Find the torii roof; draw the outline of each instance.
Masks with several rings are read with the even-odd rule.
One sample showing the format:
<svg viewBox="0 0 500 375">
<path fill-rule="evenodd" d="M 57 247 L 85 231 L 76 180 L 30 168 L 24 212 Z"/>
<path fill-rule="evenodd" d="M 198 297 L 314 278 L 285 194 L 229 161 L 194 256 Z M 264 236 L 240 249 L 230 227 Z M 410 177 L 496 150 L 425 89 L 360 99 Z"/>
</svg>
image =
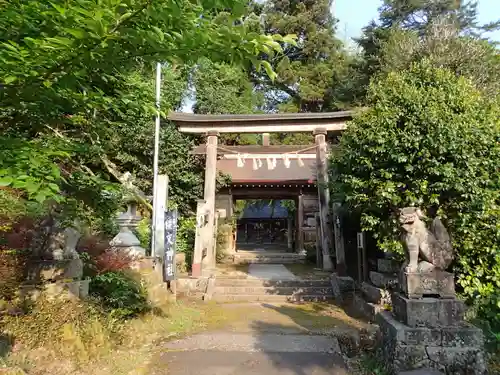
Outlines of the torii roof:
<svg viewBox="0 0 500 375">
<path fill-rule="evenodd" d="M 202 115 L 177 112 L 173 112 L 168 115 L 168 119 L 176 124 L 180 132 L 191 133 L 205 133 L 213 131 L 221 133 L 257 133 L 290 132 L 311 132 L 319 128 L 329 131 L 341 131 L 345 129 L 347 121 L 351 120 L 355 112 L 354 110 L 347 111 L 312 113 L 285 113 L 233 115 Z"/>
</svg>

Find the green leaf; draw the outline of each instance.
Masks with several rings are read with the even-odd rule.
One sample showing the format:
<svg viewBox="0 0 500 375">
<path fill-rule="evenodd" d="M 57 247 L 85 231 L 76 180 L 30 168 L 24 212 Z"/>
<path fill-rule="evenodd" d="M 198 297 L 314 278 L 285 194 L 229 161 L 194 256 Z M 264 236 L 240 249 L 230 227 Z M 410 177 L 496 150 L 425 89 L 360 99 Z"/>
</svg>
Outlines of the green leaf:
<svg viewBox="0 0 500 375">
<path fill-rule="evenodd" d="M 0 177 L 0 187 L 5 187 L 11 185 L 13 182 L 13 178 L 8 176 L 3 176 L 5 177 Z"/>
<path fill-rule="evenodd" d="M 280 53 L 284 53 L 283 52 L 281 45 L 277 42 L 273 41 L 268 41 L 264 43 L 269 46 L 274 50 Z"/>
<path fill-rule="evenodd" d="M 152 27 L 154 31 L 155 31 L 159 38 L 161 42 L 163 42 L 165 38 L 165 34 L 161 29 L 156 26 L 154 26 Z"/>
<path fill-rule="evenodd" d="M 48 185 L 50 189 L 54 192 L 59 192 L 60 190 L 59 186 L 57 184 L 53 183 L 49 183 Z"/>
<path fill-rule="evenodd" d="M 274 81 L 277 76 L 272 67 L 268 61 L 262 61 L 261 64 L 264 68 L 267 74 L 272 81 Z"/>
<path fill-rule="evenodd" d="M 48 40 L 59 45 L 65 46 L 67 47 L 72 46 L 73 42 L 71 39 L 65 37 L 61 37 L 57 36 L 59 37 L 55 37 L 47 38 L 47 40 Z"/>
<path fill-rule="evenodd" d="M 283 37 L 283 42 L 294 45 L 295 46 L 297 45 L 296 41 L 297 39 L 297 35 L 295 34 L 290 34 Z"/>
<path fill-rule="evenodd" d="M 28 193 L 33 194 L 39 190 L 41 185 L 40 183 L 32 180 L 26 180 L 25 183 L 25 189 L 26 189 Z"/>
<path fill-rule="evenodd" d="M 4 83 L 7 84 L 7 85 L 12 83 L 17 80 L 17 77 L 12 75 L 9 75 L 4 78 Z"/>
<path fill-rule="evenodd" d="M 47 195 L 42 191 L 40 191 L 34 198 L 34 200 L 38 202 L 38 203 L 42 203 L 47 199 Z"/>
<path fill-rule="evenodd" d="M 87 33 L 82 29 L 67 28 L 63 30 L 72 35 L 78 39 L 82 39 L 86 37 Z"/>
<path fill-rule="evenodd" d="M 66 9 L 52 2 L 49 3 L 55 8 L 53 9 L 55 9 L 62 15 L 64 15 L 66 11 Z"/>
</svg>

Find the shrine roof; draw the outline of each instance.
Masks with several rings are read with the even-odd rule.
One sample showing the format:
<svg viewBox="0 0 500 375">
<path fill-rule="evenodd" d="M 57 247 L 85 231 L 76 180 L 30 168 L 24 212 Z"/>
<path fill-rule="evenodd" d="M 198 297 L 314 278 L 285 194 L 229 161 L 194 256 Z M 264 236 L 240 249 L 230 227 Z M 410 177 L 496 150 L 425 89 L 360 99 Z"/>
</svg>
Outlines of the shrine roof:
<svg viewBox="0 0 500 375">
<path fill-rule="evenodd" d="M 354 110 L 346 111 L 314 113 L 285 113 L 233 115 L 203 115 L 177 112 L 173 112 L 168 115 L 168 119 L 176 124 L 181 132 L 194 133 L 206 133 L 212 131 L 223 133 L 254 133 L 277 132 L 310 132 L 317 128 L 323 128 L 329 131 L 341 131 L 345 129 L 346 122 L 352 119 L 355 112 Z"/>
</svg>

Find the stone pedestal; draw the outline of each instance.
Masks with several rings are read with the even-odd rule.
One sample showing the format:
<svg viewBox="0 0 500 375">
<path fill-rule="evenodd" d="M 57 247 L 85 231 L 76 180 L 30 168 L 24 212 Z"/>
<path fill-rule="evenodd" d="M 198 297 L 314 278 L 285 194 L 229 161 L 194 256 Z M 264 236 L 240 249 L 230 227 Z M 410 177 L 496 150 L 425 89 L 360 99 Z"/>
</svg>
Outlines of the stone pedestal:
<svg viewBox="0 0 500 375">
<path fill-rule="evenodd" d="M 26 268 L 26 278 L 29 283 L 53 282 L 65 280 L 80 280 L 83 275 L 83 262 L 78 258 L 76 259 L 52 260 L 39 260 L 37 259 L 29 261 Z"/>
<path fill-rule="evenodd" d="M 424 296 L 439 296 L 443 298 L 454 298 L 456 294 L 455 293 L 454 278 L 452 273 L 447 272 L 436 269 L 431 271 L 410 273 L 406 272 L 401 272 L 399 276 L 399 285 L 401 285 L 403 292 L 411 298 L 421 298 Z"/>
<path fill-rule="evenodd" d="M 420 299 L 411 299 L 406 297 L 399 293 L 392 293 L 393 313 L 397 320 L 410 327 L 437 327 L 454 326 L 462 324 L 465 311 L 465 306 L 463 302 L 456 299 L 424 298 Z"/>
<path fill-rule="evenodd" d="M 382 311 L 376 316 L 381 332 L 381 338 L 380 347 L 385 361 L 388 365 L 390 371 L 395 373 L 422 368 L 430 368 L 441 371 L 449 375 L 486 375 L 486 366 L 483 350 L 484 341 L 482 331 L 464 321 L 465 304 L 455 298 L 438 298 L 434 297 L 412 298 L 400 292 L 394 292 L 392 296 L 393 312 Z M 407 285 L 401 285 L 401 289 L 407 291 L 421 290 L 422 283 L 416 282 L 424 279 L 424 275 L 419 278 L 412 276 L 406 279 Z M 445 290 L 450 291 L 449 284 L 434 283 L 432 287 L 424 290 L 440 291 Z M 448 276 L 443 273 L 444 279 Z"/>
<path fill-rule="evenodd" d="M 482 350 L 483 342 L 483 335 L 479 329 L 464 322 L 456 321 L 454 326 L 440 327 L 411 327 L 400 322 L 388 311 L 382 311 L 377 316 L 377 322 L 380 327 L 382 337 L 381 348 L 383 356 L 391 371 L 396 372 L 422 368 L 432 368 L 448 374 L 465 375 L 482 375 L 486 373 L 486 366 Z"/>
</svg>

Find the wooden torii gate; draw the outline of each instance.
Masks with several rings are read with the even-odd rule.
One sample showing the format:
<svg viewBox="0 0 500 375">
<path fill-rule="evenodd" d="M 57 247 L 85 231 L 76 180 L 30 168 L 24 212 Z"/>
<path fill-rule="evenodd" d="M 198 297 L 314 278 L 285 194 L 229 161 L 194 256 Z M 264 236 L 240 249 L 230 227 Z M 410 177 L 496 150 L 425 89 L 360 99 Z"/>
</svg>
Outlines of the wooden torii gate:
<svg viewBox="0 0 500 375">
<path fill-rule="evenodd" d="M 346 123 L 353 117 L 353 111 L 344 111 L 340 112 L 274 114 L 230 115 L 201 115 L 173 112 L 167 118 L 176 124 L 180 132 L 206 135 L 206 160 L 204 190 L 204 199 L 198 208 L 198 216 L 206 219 L 199 219 L 192 270 L 192 276 L 211 275 L 215 267 L 215 202 L 216 190 L 218 137 L 222 133 L 249 133 L 258 134 L 303 132 L 312 132 L 315 138 L 317 178 L 321 242 L 324 269 L 333 270 L 333 265 L 330 259 L 330 250 L 333 246 L 332 240 L 333 236 L 330 215 L 330 197 L 328 185 L 327 146 L 326 136 L 328 132 L 341 133 L 346 127 Z M 345 274 L 345 256 L 343 246 L 335 246 L 336 262 L 336 270 L 339 275 Z"/>
</svg>

